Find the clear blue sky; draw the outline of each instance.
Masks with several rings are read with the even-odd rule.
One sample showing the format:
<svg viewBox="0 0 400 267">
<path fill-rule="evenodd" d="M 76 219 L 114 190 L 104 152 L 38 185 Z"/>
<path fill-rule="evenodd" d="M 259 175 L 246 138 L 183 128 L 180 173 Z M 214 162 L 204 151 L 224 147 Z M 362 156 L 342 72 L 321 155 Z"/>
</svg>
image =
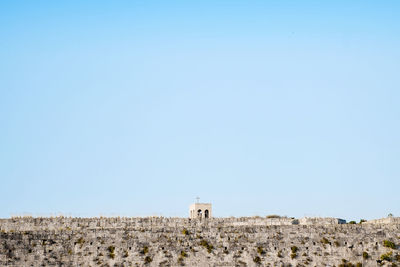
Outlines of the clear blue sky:
<svg viewBox="0 0 400 267">
<path fill-rule="evenodd" d="M 188 205 L 198 196 L 205 202 L 212 202 L 215 216 L 245 216 L 275 214 L 294 216 L 332 216 L 352 219 L 385 217 L 389 213 L 400 214 L 400 1 L 0 1 L 0 217 L 25 214 L 42 215 L 62 214 L 76 216 L 118 215 L 125 216 L 188 216 Z"/>
</svg>

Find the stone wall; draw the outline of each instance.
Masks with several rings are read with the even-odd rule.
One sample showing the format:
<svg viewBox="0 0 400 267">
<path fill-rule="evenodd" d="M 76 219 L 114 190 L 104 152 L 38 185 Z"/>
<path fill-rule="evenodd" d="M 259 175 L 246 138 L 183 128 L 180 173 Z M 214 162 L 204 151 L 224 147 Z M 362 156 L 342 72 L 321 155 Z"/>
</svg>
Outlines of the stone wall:
<svg viewBox="0 0 400 267">
<path fill-rule="evenodd" d="M 386 217 L 388 218 L 384 218 L 372 220 L 366 222 L 364 223 L 371 224 L 400 224 L 400 217 Z"/>
<path fill-rule="evenodd" d="M 359 266 L 376 266 L 382 255 L 386 255 L 388 260 L 378 263 L 387 266 L 397 263 L 400 267 L 398 244 L 400 244 L 400 224 L 395 223 L 357 224 L 293 224 L 293 219 L 276 217 L 275 222 L 281 221 L 283 225 L 274 225 L 274 219 L 257 217 L 249 218 L 214 218 L 202 221 L 179 218 L 150 217 L 146 218 L 60 218 L 16 218 L 0 220 L 0 266 L 213 266 L 351 266 L 350 262 Z M 392 248 L 384 247 L 393 244 Z"/>
<path fill-rule="evenodd" d="M 307 217 L 299 219 L 299 224 L 308 225 L 328 225 L 345 224 L 346 222 L 346 221 L 342 219 L 334 218 L 318 218 L 320 217 L 314 218 Z"/>
</svg>

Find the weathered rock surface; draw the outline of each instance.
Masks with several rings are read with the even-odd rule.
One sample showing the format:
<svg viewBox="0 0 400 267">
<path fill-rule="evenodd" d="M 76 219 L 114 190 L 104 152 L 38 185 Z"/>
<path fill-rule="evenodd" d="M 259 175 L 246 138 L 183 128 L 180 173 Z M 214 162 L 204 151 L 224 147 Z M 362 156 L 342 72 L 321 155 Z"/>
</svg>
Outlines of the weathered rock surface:
<svg viewBox="0 0 400 267">
<path fill-rule="evenodd" d="M 343 224 L 335 224 L 333 220 L 314 224 L 296 224 L 299 220 L 275 219 L 257 218 L 216 218 L 200 221 L 181 218 L 165 218 L 159 217 L 137 218 L 39 218 L 21 217 L 23 218 L 0 219 L 0 266 L 354 266 L 380 266 L 400 266 L 399 260 L 400 226 L 398 222 L 383 223 Z M 391 248 L 383 245 L 385 240 L 396 246 Z M 382 254 L 388 256 L 385 261 L 380 262 Z"/>
</svg>

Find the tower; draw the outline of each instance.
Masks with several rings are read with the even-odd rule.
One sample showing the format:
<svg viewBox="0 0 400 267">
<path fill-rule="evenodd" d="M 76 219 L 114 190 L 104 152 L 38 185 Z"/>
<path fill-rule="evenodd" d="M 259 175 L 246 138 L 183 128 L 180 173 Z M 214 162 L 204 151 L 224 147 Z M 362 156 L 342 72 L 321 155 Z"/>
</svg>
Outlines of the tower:
<svg viewBox="0 0 400 267">
<path fill-rule="evenodd" d="M 212 210 L 211 203 L 199 203 L 199 198 L 197 198 L 197 202 L 190 205 L 189 210 L 189 218 L 194 219 L 204 219 L 211 218 L 212 216 Z"/>
</svg>

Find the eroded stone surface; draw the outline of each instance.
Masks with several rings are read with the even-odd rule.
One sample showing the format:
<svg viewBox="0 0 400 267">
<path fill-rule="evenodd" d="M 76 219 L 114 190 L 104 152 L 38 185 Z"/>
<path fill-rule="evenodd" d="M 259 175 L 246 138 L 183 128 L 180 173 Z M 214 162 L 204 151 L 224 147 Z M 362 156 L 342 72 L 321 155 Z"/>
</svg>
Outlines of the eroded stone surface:
<svg viewBox="0 0 400 267">
<path fill-rule="evenodd" d="M 380 221 L 360 224 L 335 224 L 335 222 L 321 221 L 314 224 L 294 224 L 293 219 L 285 218 L 268 219 L 264 218 L 214 218 L 202 221 L 177 218 L 150 217 L 146 218 L 60 218 L 16 218 L 0 220 L 0 266 L 179 266 L 183 265 L 190 266 L 339 266 L 345 260 L 354 264 L 360 263 L 364 266 L 376 266 L 382 254 L 391 253 L 391 263 L 383 260 L 382 265 L 389 266 L 394 263 L 400 266 L 398 246 L 400 242 L 400 224 L 395 221 L 384 223 Z M 384 239 L 395 243 L 395 248 L 383 247 Z M 363 253 L 368 253 L 368 258 L 363 257 Z"/>
</svg>

